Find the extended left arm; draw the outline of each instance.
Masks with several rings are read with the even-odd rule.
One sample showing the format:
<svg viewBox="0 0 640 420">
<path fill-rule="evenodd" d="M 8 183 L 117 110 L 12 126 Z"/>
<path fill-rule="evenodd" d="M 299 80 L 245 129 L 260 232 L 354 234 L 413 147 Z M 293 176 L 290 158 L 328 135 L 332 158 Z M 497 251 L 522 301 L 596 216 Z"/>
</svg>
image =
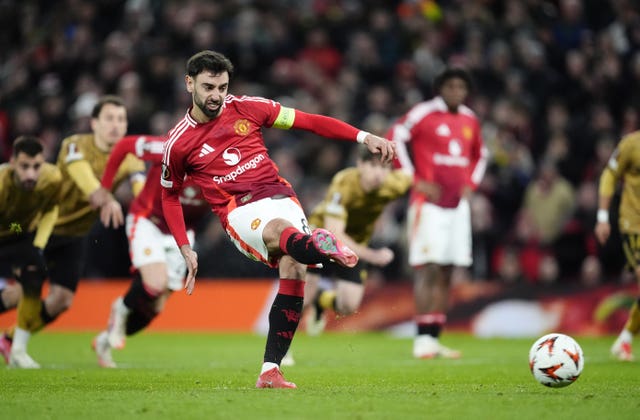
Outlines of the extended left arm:
<svg viewBox="0 0 640 420">
<path fill-rule="evenodd" d="M 395 156 L 395 145 L 388 140 L 358 129 L 342 121 L 331 117 L 315 114 L 306 113 L 295 109 L 285 107 L 281 107 L 280 113 L 274 122 L 272 126 L 276 128 L 287 129 L 291 128 L 302 129 L 329 138 L 354 141 L 367 145 L 370 152 L 375 154 L 379 153 L 382 161 L 387 162 L 391 162 Z"/>
</svg>

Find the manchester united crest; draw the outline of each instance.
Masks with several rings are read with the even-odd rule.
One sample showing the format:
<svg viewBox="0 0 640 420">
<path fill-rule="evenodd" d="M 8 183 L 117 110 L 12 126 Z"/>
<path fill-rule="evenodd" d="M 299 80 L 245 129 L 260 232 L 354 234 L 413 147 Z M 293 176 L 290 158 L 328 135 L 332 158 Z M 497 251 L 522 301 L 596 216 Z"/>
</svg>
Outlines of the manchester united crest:
<svg viewBox="0 0 640 420">
<path fill-rule="evenodd" d="M 239 135 L 244 136 L 248 134 L 249 133 L 250 125 L 251 125 L 249 121 L 245 119 L 238 119 L 234 124 L 234 129 L 236 134 Z"/>
<path fill-rule="evenodd" d="M 261 224 L 261 220 L 258 218 L 257 218 L 253 220 L 251 224 L 251 228 L 252 230 L 256 230 L 260 225 Z"/>
<path fill-rule="evenodd" d="M 471 140 L 473 135 L 473 131 L 471 127 L 467 126 L 464 126 L 462 129 L 462 133 L 465 140 Z"/>
</svg>

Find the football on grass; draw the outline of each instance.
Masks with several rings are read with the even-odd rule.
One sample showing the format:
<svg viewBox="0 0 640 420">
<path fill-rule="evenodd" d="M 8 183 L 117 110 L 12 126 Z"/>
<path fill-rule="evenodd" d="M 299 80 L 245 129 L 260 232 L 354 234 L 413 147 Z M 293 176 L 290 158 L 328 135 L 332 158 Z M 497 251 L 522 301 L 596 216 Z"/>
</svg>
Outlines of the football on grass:
<svg viewBox="0 0 640 420">
<path fill-rule="evenodd" d="M 529 364 L 531 372 L 536 380 L 542 384 L 549 387 L 565 387 L 575 382 L 582 372 L 584 365 L 583 351 L 577 342 L 570 336 L 558 333 L 552 333 L 539 338 L 532 346 L 529 353 Z"/>
</svg>

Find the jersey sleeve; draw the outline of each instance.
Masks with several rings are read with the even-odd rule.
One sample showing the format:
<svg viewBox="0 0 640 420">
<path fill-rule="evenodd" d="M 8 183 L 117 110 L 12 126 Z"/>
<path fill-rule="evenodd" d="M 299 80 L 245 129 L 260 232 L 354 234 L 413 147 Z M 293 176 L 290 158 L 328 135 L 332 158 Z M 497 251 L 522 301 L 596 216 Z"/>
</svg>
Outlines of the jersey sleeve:
<svg viewBox="0 0 640 420">
<path fill-rule="evenodd" d="M 135 137 L 127 136 L 119 141 L 112 150 L 106 165 L 101 181 L 101 185 L 106 189 L 111 190 L 115 176 L 120 165 L 127 155 L 127 154 L 135 152 Z"/>
<path fill-rule="evenodd" d="M 162 163 L 162 172 L 160 182 L 162 186 L 162 208 L 166 223 L 176 242 L 179 247 L 189 244 L 184 217 L 183 210 L 180 201 L 180 193 L 186 172 L 181 151 L 176 147 L 174 143 L 168 142 L 165 146 Z"/>
<path fill-rule="evenodd" d="M 107 189 L 111 189 L 118 169 L 128 154 L 132 154 L 144 161 L 159 163 L 162 159 L 163 146 L 164 138 L 157 136 L 125 136 L 115 145 L 109 157 L 101 182 L 102 186 Z"/>
<path fill-rule="evenodd" d="M 612 154 L 602 172 L 599 182 L 599 195 L 605 197 L 610 197 L 614 194 L 617 182 L 625 171 L 628 164 L 628 157 L 631 153 L 631 142 L 628 137 L 622 139 Z"/>
<path fill-rule="evenodd" d="M 485 173 L 489 156 L 489 151 L 484 145 L 481 135 L 481 130 L 480 125 L 477 120 L 475 120 L 474 131 L 473 144 L 471 152 L 470 166 L 469 183 L 473 190 L 477 189 Z"/>
</svg>

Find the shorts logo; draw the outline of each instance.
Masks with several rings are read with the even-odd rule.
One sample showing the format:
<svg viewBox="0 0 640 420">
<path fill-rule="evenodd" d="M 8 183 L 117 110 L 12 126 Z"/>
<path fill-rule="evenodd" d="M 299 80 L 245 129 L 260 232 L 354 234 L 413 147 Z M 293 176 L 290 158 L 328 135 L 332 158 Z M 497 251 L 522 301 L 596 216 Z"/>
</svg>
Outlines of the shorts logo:
<svg viewBox="0 0 640 420">
<path fill-rule="evenodd" d="M 261 220 L 258 218 L 256 219 L 254 219 L 251 224 L 251 228 L 252 230 L 256 230 L 260 225 L 261 224 Z"/>
<path fill-rule="evenodd" d="M 222 156 L 224 161 L 227 165 L 232 166 L 236 165 L 240 162 L 241 158 L 241 154 L 239 150 L 237 148 L 231 147 L 232 148 L 228 148 L 223 152 Z"/>
<path fill-rule="evenodd" d="M 143 251 L 146 256 L 147 256 L 151 255 L 152 251 L 150 248 L 145 248 L 144 251 Z"/>
<path fill-rule="evenodd" d="M 246 136 L 249 132 L 249 131 L 251 124 L 248 120 L 244 119 L 239 119 L 241 120 L 237 120 L 234 124 L 234 128 L 235 132 L 237 135 Z"/>
</svg>

